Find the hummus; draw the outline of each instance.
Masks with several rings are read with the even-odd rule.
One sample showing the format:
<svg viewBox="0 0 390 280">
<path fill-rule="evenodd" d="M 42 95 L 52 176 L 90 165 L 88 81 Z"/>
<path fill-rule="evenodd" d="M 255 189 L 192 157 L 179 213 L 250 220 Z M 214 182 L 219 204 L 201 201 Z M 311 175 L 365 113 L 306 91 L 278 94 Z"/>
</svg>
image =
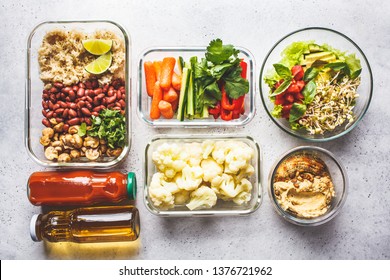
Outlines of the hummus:
<svg viewBox="0 0 390 280">
<path fill-rule="evenodd" d="M 332 199 L 335 195 L 334 186 L 325 165 L 322 161 L 318 161 L 305 155 L 298 159 L 294 157 L 293 161 L 286 160 L 289 167 L 289 176 L 285 177 L 279 176 L 283 173 L 277 171 L 279 181 L 274 181 L 274 193 L 278 203 L 283 210 L 292 212 L 294 214 L 298 217 L 305 218 L 314 218 L 325 214 L 330 206 Z M 292 162 L 297 162 L 297 165 L 292 164 Z M 305 164 L 305 162 L 313 165 Z"/>
</svg>

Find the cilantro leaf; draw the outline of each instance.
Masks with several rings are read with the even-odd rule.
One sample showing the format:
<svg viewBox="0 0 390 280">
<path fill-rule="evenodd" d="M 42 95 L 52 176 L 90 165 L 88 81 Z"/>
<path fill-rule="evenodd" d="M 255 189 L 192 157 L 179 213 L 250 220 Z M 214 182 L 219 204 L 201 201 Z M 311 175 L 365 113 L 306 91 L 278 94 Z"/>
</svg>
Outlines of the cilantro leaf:
<svg viewBox="0 0 390 280">
<path fill-rule="evenodd" d="M 236 99 L 246 94 L 249 90 L 249 84 L 248 80 L 241 77 L 241 71 L 242 71 L 241 67 L 237 66 L 233 68 L 226 72 L 226 75 L 224 75 L 223 79 L 225 82 L 225 89 L 228 96 L 233 99 Z"/>
<path fill-rule="evenodd" d="M 239 52 L 239 51 L 235 49 L 233 45 L 227 44 L 229 45 L 223 45 L 222 40 L 220 39 L 214 39 L 216 40 L 212 40 L 207 48 L 206 57 L 206 59 L 214 64 L 220 64 L 224 62 L 225 61 L 229 61 L 230 57 L 236 58 Z"/>
</svg>

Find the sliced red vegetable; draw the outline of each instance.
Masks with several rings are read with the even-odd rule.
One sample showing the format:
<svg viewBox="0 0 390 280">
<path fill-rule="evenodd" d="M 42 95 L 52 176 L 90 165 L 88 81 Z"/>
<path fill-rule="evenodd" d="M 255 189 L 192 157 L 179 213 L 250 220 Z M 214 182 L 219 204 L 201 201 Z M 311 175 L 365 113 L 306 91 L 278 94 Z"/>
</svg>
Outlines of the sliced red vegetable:
<svg viewBox="0 0 390 280">
<path fill-rule="evenodd" d="M 226 110 L 222 108 L 221 111 L 221 119 L 227 121 L 232 120 L 233 115 L 233 111 Z"/>
<path fill-rule="evenodd" d="M 211 106 L 208 110 L 211 115 L 213 115 L 214 119 L 215 119 L 219 118 L 221 111 L 221 106 L 220 102 L 217 102 L 217 103 L 214 108 L 211 108 Z"/>
<path fill-rule="evenodd" d="M 245 79 L 246 79 L 247 73 L 247 63 L 245 61 L 241 60 L 240 63 L 241 69 L 242 67 L 241 77 Z"/>
<path fill-rule="evenodd" d="M 304 75 L 304 71 L 301 65 L 296 65 L 292 67 L 291 71 L 293 76 L 296 81 L 302 80 Z"/>
<path fill-rule="evenodd" d="M 286 92 L 291 93 L 296 93 L 300 92 L 300 90 L 298 86 L 295 82 L 294 80 L 287 89 Z"/>
<path fill-rule="evenodd" d="M 232 111 L 234 109 L 234 105 L 233 102 L 230 101 L 228 96 L 225 90 L 224 84 L 221 89 L 222 94 L 221 105 L 223 109 Z"/>
<path fill-rule="evenodd" d="M 304 98 L 303 94 L 301 92 L 297 92 L 299 93 L 294 94 L 294 98 L 297 100 L 303 100 Z"/>
<path fill-rule="evenodd" d="M 284 94 L 280 94 L 276 96 L 275 99 L 275 105 L 283 105 L 285 102 Z"/>
<path fill-rule="evenodd" d="M 302 91 L 305 86 L 305 82 L 302 80 L 298 81 L 296 83 L 297 87 L 298 85 L 299 91 Z"/>
<path fill-rule="evenodd" d="M 288 105 L 284 105 L 282 108 L 282 117 L 288 119 L 290 114 L 290 111 L 293 105 L 294 104 L 290 104 Z"/>
<path fill-rule="evenodd" d="M 291 93 L 287 93 L 285 96 L 285 100 L 289 103 L 293 103 L 294 101 L 294 95 Z"/>
</svg>

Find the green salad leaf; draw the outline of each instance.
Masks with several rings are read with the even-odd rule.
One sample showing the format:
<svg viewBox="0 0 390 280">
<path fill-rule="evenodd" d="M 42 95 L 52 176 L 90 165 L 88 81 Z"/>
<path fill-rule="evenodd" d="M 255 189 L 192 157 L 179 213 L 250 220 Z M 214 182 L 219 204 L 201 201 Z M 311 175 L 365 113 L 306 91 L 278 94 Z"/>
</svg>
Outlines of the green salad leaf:
<svg viewBox="0 0 390 280">
<path fill-rule="evenodd" d="M 302 117 L 305 113 L 307 108 L 305 104 L 294 103 L 290 111 L 289 122 L 292 123 L 296 121 Z"/>
<path fill-rule="evenodd" d="M 306 84 L 302 92 L 302 94 L 304 97 L 304 104 L 310 104 L 313 100 L 315 96 L 317 93 L 316 89 L 317 87 L 315 82 L 313 81 L 315 80 L 312 80 Z"/>
<path fill-rule="evenodd" d="M 351 54 L 347 56 L 345 56 L 345 61 L 348 66 L 350 70 L 350 77 L 353 79 L 357 78 L 360 74 L 362 70 L 360 61 L 356 56 L 355 54 Z"/>
<path fill-rule="evenodd" d="M 272 97 L 278 95 L 286 90 L 290 85 L 292 81 L 292 78 L 284 80 L 280 86 L 268 96 Z"/>
<path fill-rule="evenodd" d="M 282 116 L 282 112 L 283 106 L 281 105 L 275 105 L 271 113 L 272 116 L 276 118 L 281 118 Z"/>
<path fill-rule="evenodd" d="M 307 69 L 304 73 L 303 81 L 307 82 L 311 80 L 316 78 L 320 71 L 318 68 L 314 67 L 311 67 Z"/>
</svg>

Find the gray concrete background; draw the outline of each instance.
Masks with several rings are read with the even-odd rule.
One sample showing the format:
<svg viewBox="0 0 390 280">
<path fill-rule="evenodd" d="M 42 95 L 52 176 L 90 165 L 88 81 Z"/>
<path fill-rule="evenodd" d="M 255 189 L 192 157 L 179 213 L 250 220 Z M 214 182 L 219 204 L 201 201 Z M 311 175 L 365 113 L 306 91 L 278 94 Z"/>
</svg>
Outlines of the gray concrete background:
<svg viewBox="0 0 390 280">
<path fill-rule="evenodd" d="M 41 1 L 2 1 L 0 5 L 0 183 L 1 204 L 0 217 L 1 259 L 390 259 L 390 188 L 389 183 L 390 135 L 389 114 L 390 102 L 390 66 L 390 3 L 386 1 L 205 1 Z M 289 32 L 308 26 L 321 26 L 336 29 L 353 39 L 364 51 L 372 67 L 374 79 L 374 96 L 368 112 L 356 129 L 340 139 L 317 145 L 331 151 L 345 164 L 350 180 L 350 189 L 347 201 L 339 216 L 327 224 L 314 228 L 302 228 L 286 223 L 274 212 L 266 192 L 260 210 L 247 217 L 165 219 L 154 216 L 147 211 L 142 201 L 142 189 L 138 193 L 137 206 L 141 213 L 142 231 L 140 239 L 132 244 L 55 244 L 33 243 L 29 236 L 29 222 L 32 215 L 40 212 L 41 208 L 30 205 L 26 196 L 26 181 L 31 173 L 43 169 L 28 157 L 23 141 L 25 60 L 27 36 L 34 26 L 44 20 L 105 19 L 116 21 L 126 28 L 132 39 L 133 89 L 135 85 L 138 57 L 145 48 L 156 46 L 206 46 L 210 40 L 219 37 L 230 43 L 248 48 L 256 59 L 256 81 L 264 57 L 276 41 Z M 258 95 L 256 101 L 257 112 L 252 122 L 243 128 L 231 129 L 195 130 L 153 129 L 140 122 L 133 108 L 132 113 L 133 126 L 131 151 L 122 169 L 135 171 L 139 179 L 139 186 L 143 184 L 142 159 L 146 141 L 157 133 L 241 133 L 250 135 L 263 146 L 263 180 L 267 181 L 269 171 L 276 158 L 290 148 L 308 143 L 291 137 L 274 125 L 265 112 Z"/>
</svg>

